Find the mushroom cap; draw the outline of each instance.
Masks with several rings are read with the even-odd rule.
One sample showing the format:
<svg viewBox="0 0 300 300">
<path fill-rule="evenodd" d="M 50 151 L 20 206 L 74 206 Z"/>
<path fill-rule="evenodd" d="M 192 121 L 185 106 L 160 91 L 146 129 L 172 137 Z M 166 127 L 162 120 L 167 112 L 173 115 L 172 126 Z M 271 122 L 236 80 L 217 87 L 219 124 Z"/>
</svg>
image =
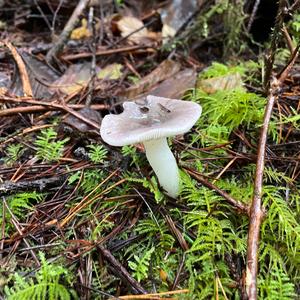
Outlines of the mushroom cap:
<svg viewBox="0 0 300 300">
<path fill-rule="evenodd" d="M 123 102 L 124 111 L 120 114 L 116 115 L 106 115 L 102 121 L 100 132 L 102 139 L 107 143 L 114 146 L 122 146 L 176 135 L 185 133 L 191 129 L 201 115 L 202 109 L 199 104 L 189 101 L 178 100 L 165 98 L 149 95 L 144 99 L 133 102 Z"/>
</svg>

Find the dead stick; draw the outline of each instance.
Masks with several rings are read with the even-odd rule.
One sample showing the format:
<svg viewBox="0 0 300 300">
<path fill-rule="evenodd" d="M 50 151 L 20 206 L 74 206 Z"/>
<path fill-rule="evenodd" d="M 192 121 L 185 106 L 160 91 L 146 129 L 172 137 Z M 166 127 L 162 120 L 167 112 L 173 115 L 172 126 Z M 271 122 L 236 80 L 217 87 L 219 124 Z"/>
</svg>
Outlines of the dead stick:
<svg viewBox="0 0 300 300">
<path fill-rule="evenodd" d="M 148 46 L 134 45 L 136 46 L 131 46 L 113 49 L 108 49 L 100 50 L 96 51 L 95 55 L 97 56 L 101 56 L 114 54 L 118 53 L 136 51 L 134 50 L 152 49 L 154 49 Z M 88 58 L 93 56 L 93 53 L 89 52 L 84 52 L 86 53 L 79 53 L 75 54 L 63 55 L 61 58 L 65 60 L 75 60 L 84 58 Z"/>
<path fill-rule="evenodd" d="M 267 95 L 268 90 L 270 86 L 269 86 L 271 79 L 276 52 L 278 45 L 283 22 L 286 2 L 285 0 L 279 0 L 278 7 L 277 15 L 276 17 L 274 29 L 273 28 L 271 43 L 270 48 L 265 64 L 265 72 L 263 85 Z"/>
<path fill-rule="evenodd" d="M 31 113 L 47 111 L 51 110 L 52 111 L 59 110 L 63 110 L 62 108 L 60 109 L 57 107 L 48 107 L 40 105 L 33 105 L 31 106 L 24 106 L 11 108 L 3 110 L 0 110 L 0 117 L 11 115 L 19 113 Z M 100 110 L 107 109 L 110 107 L 107 105 L 101 104 L 97 105 L 91 105 L 90 108 L 96 110 Z M 74 109 L 80 109 L 85 107 L 85 105 L 77 104 L 69 104 L 68 107 Z"/>
<path fill-rule="evenodd" d="M 116 275 L 132 287 L 132 288 L 136 293 L 147 294 L 147 292 L 140 284 L 140 283 L 135 280 L 128 272 L 119 261 L 118 262 L 114 256 L 113 256 L 109 250 L 100 245 L 98 247 L 101 252 L 101 253 L 105 259 L 106 260 L 111 264 L 112 268 L 116 271 Z"/>
<path fill-rule="evenodd" d="M 11 220 L 14 226 L 20 235 L 22 236 L 22 233 L 23 227 L 20 226 L 18 221 L 7 204 L 5 199 L 3 196 L 3 202 L 7 210 L 10 214 L 11 216 Z M 36 263 L 37 266 L 40 267 L 40 263 L 38 259 L 33 250 L 30 250 L 30 252 L 33 258 Z M 31 246 L 25 237 L 24 236 L 23 240 L 26 246 L 29 247 Z"/>
<path fill-rule="evenodd" d="M 249 210 L 248 206 L 239 201 L 235 199 L 227 193 L 208 181 L 201 175 L 197 172 L 188 168 L 184 167 L 184 168 L 187 172 L 189 174 L 195 179 L 202 184 L 208 188 L 212 189 L 220 195 L 230 204 L 237 210 L 247 215 L 249 214 Z"/>
<path fill-rule="evenodd" d="M 46 56 L 46 59 L 50 64 L 53 60 L 61 50 L 65 44 L 69 37 L 73 29 L 74 29 L 78 22 L 81 14 L 88 4 L 90 0 L 80 0 L 76 7 L 71 16 L 60 35 L 58 39 L 53 46 L 48 52 Z"/>
<path fill-rule="evenodd" d="M 100 126 L 96 123 L 86 118 L 79 113 L 78 113 L 71 108 L 66 105 L 63 105 L 51 102 L 45 102 L 41 101 L 31 100 L 27 98 L 20 99 L 3 96 L 0 97 L 0 102 L 6 101 L 10 102 L 14 102 L 26 104 L 26 103 L 30 104 L 34 104 L 61 109 L 71 114 L 86 123 L 98 130 L 100 129 Z"/>
<path fill-rule="evenodd" d="M 6 41 L 5 44 L 9 49 L 11 52 L 15 60 L 19 70 L 21 80 L 24 93 L 25 96 L 32 96 L 33 94 L 29 78 L 25 65 L 25 64 L 21 56 L 18 52 L 16 48 L 9 42 Z"/>
<path fill-rule="evenodd" d="M 278 78 L 273 78 L 270 84 L 270 92 L 267 100 L 267 104 L 265 110 L 264 119 L 259 142 L 254 187 L 254 193 L 252 203 L 250 209 L 250 223 L 248 231 L 247 252 L 247 265 L 245 285 L 246 289 L 246 294 L 248 300 L 257 300 L 257 284 L 258 262 L 258 251 L 260 227 L 264 213 L 262 206 L 263 173 L 264 171 L 265 158 L 268 129 L 273 107 L 281 86 L 295 62 L 298 56 L 298 52 L 300 44 L 298 44 L 287 66 L 278 74 Z"/>
<path fill-rule="evenodd" d="M 4 181 L 4 182 L 0 184 L 0 196 L 9 195 L 19 192 L 31 191 L 35 190 L 39 192 L 49 191 L 50 188 L 53 188 L 58 186 L 61 185 L 65 179 L 64 175 L 60 177 L 54 177 L 39 179 L 31 181 L 18 181 L 20 182 Z"/>
<path fill-rule="evenodd" d="M 268 129 L 273 107 L 276 97 L 274 92 L 277 91 L 277 79 L 271 85 L 272 91 L 268 98 L 264 117 L 263 126 L 261 132 L 259 144 L 255 178 L 254 189 L 254 193 L 252 203 L 250 209 L 250 222 L 248 235 L 247 250 L 247 260 L 246 283 L 246 292 L 249 300 L 257 299 L 257 282 L 256 284 L 258 269 L 258 253 L 259 239 L 260 227 L 264 214 L 261 203 L 262 193 L 263 179 L 263 175 L 265 159 L 266 145 Z"/>
</svg>

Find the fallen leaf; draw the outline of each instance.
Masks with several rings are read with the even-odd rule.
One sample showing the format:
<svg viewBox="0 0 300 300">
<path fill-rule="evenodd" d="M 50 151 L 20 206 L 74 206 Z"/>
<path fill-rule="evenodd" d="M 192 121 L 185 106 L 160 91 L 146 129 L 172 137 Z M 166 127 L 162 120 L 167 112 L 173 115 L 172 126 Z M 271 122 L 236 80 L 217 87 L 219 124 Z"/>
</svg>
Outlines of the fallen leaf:
<svg viewBox="0 0 300 300">
<path fill-rule="evenodd" d="M 122 74 L 121 70 L 123 66 L 120 64 L 115 63 L 108 65 L 102 69 L 97 73 L 97 78 L 99 79 L 116 80 L 120 78 Z"/>
<path fill-rule="evenodd" d="M 87 86 L 88 83 L 91 78 L 91 64 L 89 63 L 82 63 L 84 64 L 79 64 L 71 65 L 66 71 L 63 76 L 56 81 L 55 84 L 61 92 L 62 92 L 69 95 L 69 94 L 77 92 L 83 88 Z"/>
<path fill-rule="evenodd" d="M 179 72 L 173 76 L 167 79 L 162 82 L 156 87 L 150 91 L 149 92 L 148 94 L 168 98 L 181 99 L 187 90 L 195 87 L 197 76 L 197 72 L 192 69 L 186 69 Z"/>
<path fill-rule="evenodd" d="M 147 38 L 148 32 L 147 28 L 144 27 L 144 23 L 135 17 L 125 16 L 120 19 L 117 23 L 118 29 L 120 30 L 122 38 L 123 37 L 127 37 L 128 35 L 128 40 L 138 44 L 144 39 Z"/>
<path fill-rule="evenodd" d="M 50 99 L 54 92 L 51 88 L 51 84 L 59 78 L 59 74 L 54 71 L 48 65 L 29 54 L 24 52 L 19 52 L 26 66 L 29 80 L 32 88 L 33 97 L 37 98 Z M 10 87 L 10 93 L 15 95 L 22 96 L 23 92 L 22 82 L 20 77 L 19 72 L 16 72 L 12 81 L 12 85 Z"/>
<path fill-rule="evenodd" d="M 162 32 L 162 38 L 174 37 L 179 29 L 185 24 L 188 20 L 196 11 L 198 7 L 198 0 L 172 0 L 167 7 L 160 10 L 160 13 L 163 25 Z"/>
<path fill-rule="evenodd" d="M 93 133 L 95 132 L 95 128 L 84 122 L 78 118 L 72 115 L 68 115 L 63 122 L 65 125 L 69 125 L 70 126 L 77 131 L 81 133 Z M 81 109 L 77 112 L 80 113 L 85 118 L 94 122 L 100 126 L 102 118 L 101 117 L 100 113 L 93 109 L 86 107 Z"/>
<path fill-rule="evenodd" d="M 133 43 L 138 44 L 150 44 L 154 41 L 160 39 L 160 34 L 155 32 L 152 32 L 147 29 L 142 21 L 134 17 L 130 16 L 125 16 L 116 22 L 116 24 L 123 38 L 127 38 L 127 40 Z"/>
<path fill-rule="evenodd" d="M 160 82 L 176 74 L 180 69 L 180 64 L 171 60 L 167 59 L 168 60 L 163 61 L 160 65 L 149 74 L 143 78 L 136 84 L 127 89 L 119 94 L 119 96 L 121 96 L 125 97 L 129 99 L 135 98 L 135 97 L 148 91 Z"/>
<path fill-rule="evenodd" d="M 240 74 L 238 73 L 232 73 L 227 75 L 206 79 L 202 79 L 197 82 L 197 88 L 201 89 L 205 92 L 209 94 L 215 93 L 216 91 L 221 90 L 229 90 L 243 87 L 243 82 Z"/>
</svg>

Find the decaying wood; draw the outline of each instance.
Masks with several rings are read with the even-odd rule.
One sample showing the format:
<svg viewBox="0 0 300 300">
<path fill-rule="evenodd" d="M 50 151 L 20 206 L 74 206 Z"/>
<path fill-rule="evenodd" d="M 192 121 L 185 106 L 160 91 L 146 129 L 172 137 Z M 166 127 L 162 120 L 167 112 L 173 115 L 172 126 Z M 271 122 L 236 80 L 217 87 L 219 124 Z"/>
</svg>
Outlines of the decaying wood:
<svg viewBox="0 0 300 300">
<path fill-rule="evenodd" d="M 50 189 L 51 188 L 59 186 L 65 179 L 65 177 L 58 177 L 52 176 L 54 177 L 40 179 L 31 181 L 17 181 L 19 182 L 6 181 L 0 184 L 0 196 L 15 194 L 15 193 L 29 191 L 35 191 L 44 192 Z"/>
</svg>

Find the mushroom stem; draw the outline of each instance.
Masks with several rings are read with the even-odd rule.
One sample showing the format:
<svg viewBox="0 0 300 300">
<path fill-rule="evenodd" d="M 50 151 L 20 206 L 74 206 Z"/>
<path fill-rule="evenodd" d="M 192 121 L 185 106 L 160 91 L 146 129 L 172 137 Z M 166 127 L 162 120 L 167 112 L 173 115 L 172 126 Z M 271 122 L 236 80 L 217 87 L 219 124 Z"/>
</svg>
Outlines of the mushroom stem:
<svg viewBox="0 0 300 300">
<path fill-rule="evenodd" d="M 178 197 L 179 191 L 179 173 L 177 165 L 175 158 L 168 145 L 166 137 L 159 139 L 155 139 L 143 142 L 145 149 L 147 158 L 155 173 L 162 188 L 166 191 L 168 195 L 174 198 Z"/>
</svg>

